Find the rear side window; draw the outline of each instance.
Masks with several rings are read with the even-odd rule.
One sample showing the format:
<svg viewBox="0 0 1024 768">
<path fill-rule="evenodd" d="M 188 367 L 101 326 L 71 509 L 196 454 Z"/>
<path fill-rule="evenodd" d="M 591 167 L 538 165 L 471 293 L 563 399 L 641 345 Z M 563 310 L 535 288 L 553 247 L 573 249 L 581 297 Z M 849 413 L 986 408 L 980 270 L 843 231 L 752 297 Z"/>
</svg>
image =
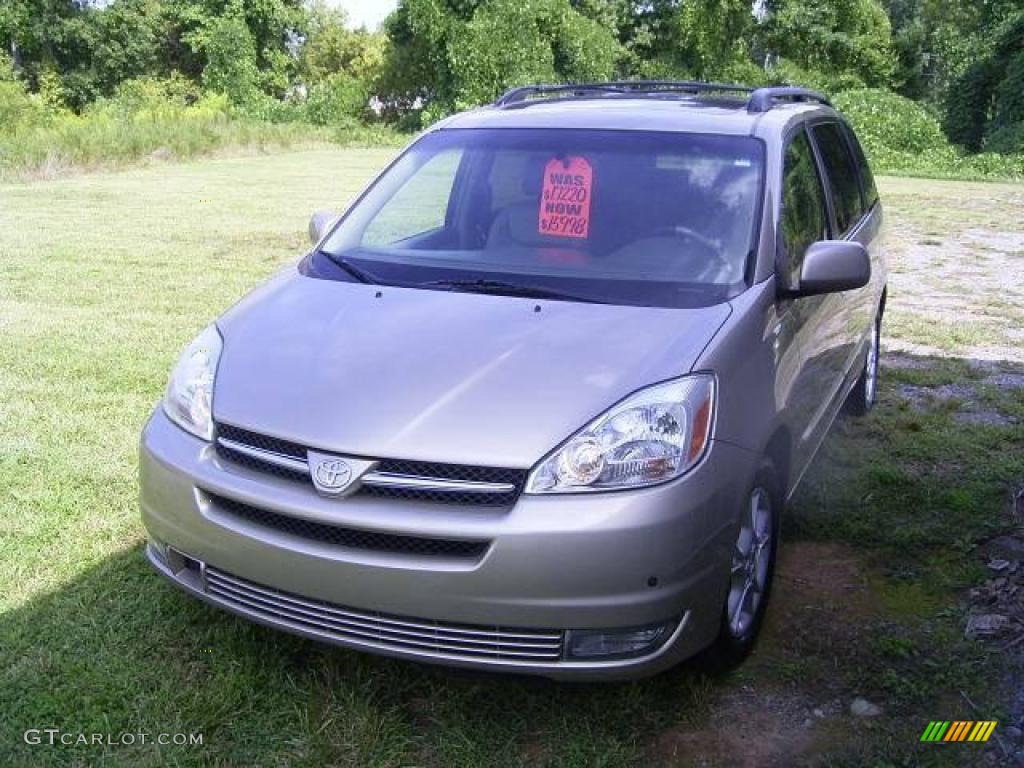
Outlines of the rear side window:
<svg viewBox="0 0 1024 768">
<path fill-rule="evenodd" d="M 835 123 L 826 123 L 812 127 L 812 133 L 821 154 L 822 160 L 832 195 L 839 234 L 846 233 L 850 228 L 863 214 L 863 210 L 857 168 L 839 125 Z"/>
<path fill-rule="evenodd" d="M 878 200 L 878 195 L 873 175 L 860 143 L 851 129 L 844 126 L 844 132 L 848 139 L 856 161 L 859 167 L 866 208 L 871 208 Z"/>
<path fill-rule="evenodd" d="M 804 133 L 800 131 L 790 143 L 785 154 L 781 222 L 781 231 L 786 254 L 782 277 L 789 288 L 795 288 L 799 283 L 799 276 L 806 250 L 813 242 L 829 238 L 825 199 L 814 156 L 809 141 Z"/>
</svg>

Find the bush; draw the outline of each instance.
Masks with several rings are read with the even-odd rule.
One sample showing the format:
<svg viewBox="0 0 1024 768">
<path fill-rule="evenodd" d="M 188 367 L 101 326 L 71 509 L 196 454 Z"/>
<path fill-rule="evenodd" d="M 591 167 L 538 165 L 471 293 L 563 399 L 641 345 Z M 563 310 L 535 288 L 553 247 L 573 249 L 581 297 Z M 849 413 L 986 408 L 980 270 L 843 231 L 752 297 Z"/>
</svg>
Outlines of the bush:
<svg viewBox="0 0 1024 768">
<path fill-rule="evenodd" d="M 935 117 L 920 105 L 896 94 L 876 89 L 860 89 L 837 94 L 833 100 L 836 108 L 846 116 L 854 127 L 876 172 L 886 174 L 966 179 L 1024 179 L 1024 155 L 1013 156 L 998 154 L 996 146 L 986 146 L 986 153 L 967 155 L 947 142 Z M 1012 143 L 1014 137 L 1008 133 L 998 141 Z"/>
<path fill-rule="evenodd" d="M 125 81 L 121 83 L 112 99 L 98 101 L 93 109 L 101 109 L 112 110 L 126 116 L 147 112 L 175 111 L 199 101 L 202 93 L 196 84 L 178 73 L 174 73 L 168 78 L 147 77 Z"/>
<path fill-rule="evenodd" d="M 208 94 L 190 103 L 193 93 L 179 81 L 140 80 L 125 83 L 115 98 L 99 101 L 79 116 L 63 109 L 48 108 L 40 98 L 27 95 L 19 82 L 0 82 L 0 122 L 5 128 L 0 134 L 0 176 L 36 172 L 51 174 L 66 168 L 104 166 L 133 161 L 158 153 L 162 157 L 187 158 L 226 146 L 284 146 L 301 142 L 333 140 L 337 136 L 303 124 L 277 125 L 256 121 L 239 114 L 226 95 Z"/>
<path fill-rule="evenodd" d="M 11 82 L 16 80 L 12 59 L 7 54 L 0 50 L 0 82 Z"/>
<path fill-rule="evenodd" d="M 986 152 L 996 153 L 1008 155 L 1013 154 L 1024 154 L 1024 121 L 1000 127 L 992 132 L 985 141 L 984 148 Z"/>
<path fill-rule="evenodd" d="M 366 83 L 344 73 L 337 73 L 327 77 L 310 88 L 305 108 L 306 119 L 313 124 L 319 126 L 354 127 L 367 116 L 370 93 Z"/>
<path fill-rule="evenodd" d="M 236 110 L 246 117 L 256 121 L 276 124 L 302 122 L 307 122 L 305 102 L 290 100 L 283 100 L 260 94 Z"/>
<path fill-rule="evenodd" d="M 921 105 L 894 93 L 880 89 L 858 89 L 837 94 L 833 100 L 836 108 L 848 118 L 868 151 L 877 154 L 884 151 L 918 153 L 941 150 L 948 146 L 937 119 Z"/>
<path fill-rule="evenodd" d="M 865 84 L 860 78 L 851 73 L 827 73 L 806 69 L 787 59 L 780 59 L 769 72 L 769 84 L 778 84 L 808 87 L 826 93 L 835 93 L 852 90 L 864 89 Z"/>
<path fill-rule="evenodd" d="M 12 135 L 41 126 L 46 122 L 48 115 L 46 108 L 40 99 L 29 95 L 21 83 L 13 79 L 6 80 L 0 79 L 0 126 L 4 126 L 0 137 L 5 133 Z"/>
<path fill-rule="evenodd" d="M 968 180 L 1004 180 L 1017 181 L 1024 180 L 1024 155 L 1007 155 L 990 152 L 975 154 L 966 154 L 951 145 L 921 153 L 887 150 L 867 150 L 874 170 L 880 174 Z"/>
<path fill-rule="evenodd" d="M 385 127 L 366 127 L 347 116 L 331 121 L 329 130 L 306 123 L 305 105 L 264 98 L 240 109 L 224 94 L 199 94 L 191 82 L 178 78 L 163 80 L 147 78 L 125 82 L 113 98 L 98 101 L 80 115 L 64 109 L 48 108 L 40 97 L 28 95 L 20 82 L 0 80 L 0 177 L 36 174 L 52 175 L 70 168 L 104 167 L 132 162 L 152 156 L 162 158 L 189 158 L 227 147 L 277 147 L 326 142 L 344 145 L 371 146 L 401 143 L 404 139 Z M 274 123 L 253 115 L 263 109 L 274 109 L 279 119 Z"/>
</svg>

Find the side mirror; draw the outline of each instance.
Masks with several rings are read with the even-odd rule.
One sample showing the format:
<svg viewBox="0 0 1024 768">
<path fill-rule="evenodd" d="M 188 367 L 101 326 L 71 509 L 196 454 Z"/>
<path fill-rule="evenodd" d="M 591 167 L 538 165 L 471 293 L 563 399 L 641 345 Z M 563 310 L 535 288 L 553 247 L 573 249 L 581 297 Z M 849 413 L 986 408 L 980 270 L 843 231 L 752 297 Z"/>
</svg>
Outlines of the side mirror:
<svg viewBox="0 0 1024 768">
<path fill-rule="evenodd" d="M 794 292 L 798 297 L 841 292 L 856 289 L 867 285 L 871 276 L 871 265 L 869 256 L 864 246 L 858 242 L 834 240 L 826 240 L 813 243 L 806 251 L 801 271 L 799 288 Z"/>
<path fill-rule="evenodd" d="M 321 240 L 323 236 L 334 224 L 338 220 L 339 216 L 337 212 L 326 210 L 322 210 L 314 213 L 311 218 L 308 227 L 308 232 L 311 244 L 315 245 Z"/>
</svg>

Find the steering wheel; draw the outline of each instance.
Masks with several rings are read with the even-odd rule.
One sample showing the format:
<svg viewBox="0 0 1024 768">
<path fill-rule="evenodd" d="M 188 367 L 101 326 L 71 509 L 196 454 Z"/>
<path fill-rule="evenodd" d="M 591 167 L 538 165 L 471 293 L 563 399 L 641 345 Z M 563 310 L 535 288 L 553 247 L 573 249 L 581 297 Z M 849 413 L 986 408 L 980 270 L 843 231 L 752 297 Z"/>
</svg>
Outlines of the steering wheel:
<svg viewBox="0 0 1024 768">
<path fill-rule="evenodd" d="M 679 237 L 687 239 L 702 247 L 710 256 L 727 268 L 731 266 L 721 253 L 719 245 L 704 235 L 689 227 L 679 225 L 658 227 L 647 237 Z"/>
</svg>

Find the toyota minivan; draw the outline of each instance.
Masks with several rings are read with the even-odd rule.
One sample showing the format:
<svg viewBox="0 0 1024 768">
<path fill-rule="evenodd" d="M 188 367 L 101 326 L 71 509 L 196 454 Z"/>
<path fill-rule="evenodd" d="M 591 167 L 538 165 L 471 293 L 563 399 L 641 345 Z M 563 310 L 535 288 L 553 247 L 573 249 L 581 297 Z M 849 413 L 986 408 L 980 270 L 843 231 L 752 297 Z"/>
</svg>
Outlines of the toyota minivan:
<svg viewBox="0 0 1024 768">
<path fill-rule="evenodd" d="M 341 216 L 320 213 L 311 220 L 312 250 L 229 309 L 187 347 L 141 437 L 140 479 L 148 558 L 160 575 L 202 600 L 256 622 L 341 646 L 413 660 L 574 679 L 617 679 L 653 674 L 701 651 L 730 665 L 751 651 L 767 606 L 778 548 L 780 514 L 841 409 L 864 414 L 876 399 L 880 325 L 887 295 L 881 208 L 870 169 L 855 134 L 824 96 L 805 90 L 678 82 L 615 82 L 516 88 L 491 105 L 446 119 L 415 139 Z"/>
</svg>

